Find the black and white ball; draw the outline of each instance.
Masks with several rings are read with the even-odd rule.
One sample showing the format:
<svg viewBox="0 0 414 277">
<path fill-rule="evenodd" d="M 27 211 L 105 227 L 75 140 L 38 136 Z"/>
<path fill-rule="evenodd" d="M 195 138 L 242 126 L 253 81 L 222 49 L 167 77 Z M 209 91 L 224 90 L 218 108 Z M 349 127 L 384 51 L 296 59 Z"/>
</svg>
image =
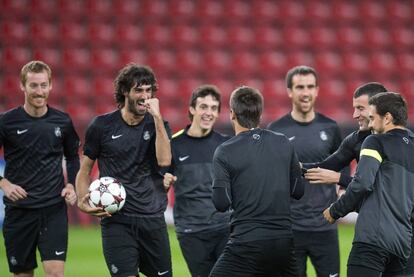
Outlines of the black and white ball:
<svg viewBox="0 0 414 277">
<path fill-rule="evenodd" d="M 90 196 L 89 197 L 89 203 L 91 207 L 103 207 L 105 211 L 111 214 L 115 213 L 122 209 L 124 205 L 126 197 L 126 193 L 125 189 L 121 183 L 115 179 L 111 177 L 102 177 L 95 180 L 90 184 L 89 189 Z"/>
</svg>

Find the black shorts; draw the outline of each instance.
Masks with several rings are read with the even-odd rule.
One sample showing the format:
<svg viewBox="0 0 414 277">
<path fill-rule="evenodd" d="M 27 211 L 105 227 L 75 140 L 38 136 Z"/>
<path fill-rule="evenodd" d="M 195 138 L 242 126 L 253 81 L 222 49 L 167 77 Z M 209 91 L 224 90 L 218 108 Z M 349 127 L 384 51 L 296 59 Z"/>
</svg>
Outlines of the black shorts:
<svg viewBox="0 0 414 277">
<path fill-rule="evenodd" d="M 10 272 L 16 273 L 29 271 L 37 267 L 36 254 L 36 247 L 39 251 L 41 256 L 41 261 L 52 260 L 57 260 L 66 261 L 68 238 L 68 227 L 67 208 L 65 202 L 61 202 L 55 205 L 43 208 L 35 209 L 18 208 L 7 206 L 5 210 L 5 217 L 3 231 L 9 267 Z"/>
<path fill-rule="evenodd" d="M 348 270 L 354 266 L 359 267 L 363 267 L 385 273 L 381 276 L 398 276 L 403 271 L 406 266 L 407 260 L 398 257 L 383 249 L 373 245 L 362 243 L 353 243 L 353 244 L 348 260 Z"/>
<path fill-rule="evenodd" d="M 318 276 L 338 276 L 340 269 L 339 246 L 337 229 L 333 230 L 316 232 L 294 231 L 295 256 L 298 264 L 298 268 L 299 272 L 298 276 L 302 277 L 306 277 L 307 265 L 307 258 L 309 257 L 313 265 Z"/>
<path fill-rule="evenodd" d="M 272 276 L 297 277 L 297 268 L 294 256 L 293 238 L 285 238 L 283 239 L 264 240 L 244 242 L 235 242 L 229 241 L 220 257 L 209 276 L 212 277 L 221 277 L 236 276 L 241 277 L 246 276 Z"/>
<path fill-rule="evenodd" d="M 103 250 L 107 266 L 111 276 L 137 276 L 140 271 L 148 277 L 172 277 L 172 272 L 171 257 L 169 241 L 167 229 L 164 217 L 134 218 L 130 218 L 126 221 L 113 218 L 107 218 L 101 221 Z"/>
<path fill-rule="evenodd" d="M 204 277 L 208 276 L 215 263 L 223 251 L 223 250 L 227 243 L 229 236 L 230 227 L 218 230 L 198 232 L 196 233 L 177 233 L 177 237 L 184 257 L 192 277 Z"/>
</svg>

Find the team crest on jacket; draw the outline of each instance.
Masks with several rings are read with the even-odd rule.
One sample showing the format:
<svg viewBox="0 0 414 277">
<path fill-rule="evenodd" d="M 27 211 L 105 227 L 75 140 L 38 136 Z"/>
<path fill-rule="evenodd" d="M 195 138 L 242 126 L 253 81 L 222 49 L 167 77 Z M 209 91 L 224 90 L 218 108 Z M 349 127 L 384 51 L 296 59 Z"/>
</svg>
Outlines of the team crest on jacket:
<svg viewBox="0 0 414 277">
<path fill-rule="evenodd" d="M 55 127 L 55 128 L 54 132 L 56 137 L 60 138 L 62 135 L 60 127 Z"/>
<path fill-rule="evenodd" d="M 325 131 L 320 131 L 320 136 L 321 140 L 326 141 L 328 138 L 328 136 Z"/>
<path fill-rule="evenodd" d="M 149 131 L 145 131 L 143 137 L 144 140 L 149 140 L 150 138 L 150 136 Z"/>
</svg>

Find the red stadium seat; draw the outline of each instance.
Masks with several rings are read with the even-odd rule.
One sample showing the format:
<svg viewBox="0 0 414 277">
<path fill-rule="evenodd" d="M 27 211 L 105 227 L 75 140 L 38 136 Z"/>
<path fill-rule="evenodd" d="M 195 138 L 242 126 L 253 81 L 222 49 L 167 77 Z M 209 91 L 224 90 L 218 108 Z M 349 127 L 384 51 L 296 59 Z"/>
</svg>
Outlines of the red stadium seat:
<svg viewBox="0 0 414 277">
<path fill-rule="evenodd" d="M 305 11 L 306 6 L 300 1 L 282 1 L 280 5 L 281 5 L 281 11 L 283 11 L 279 14 L 282 19 L 286 22 L 296 23 L 302 21 L 304 21 L 306 17 L 306 9 Z M 310 21 L 313 18 L 309 18 Z"/>
<path fill-rule="evenodd" d="M 98 22 L 94 22 L 89 25 L 88 32 L 88 40 L 90 44 L 94 47 L 111 46 L 114 44 L 115 33 L 114 29 L 113 24 L 102 23 Z"/>
<path fill-rule="evenodd" d="M 390 17 L 390 19 L 389 20 L 393 22 L 408 23 L 412 22 L 413 17 L 414 7 L 411 1 L 404 1 L 392 0 L 386 2 L 386 8 L 387 12 Z"/>
<path fill-rule="evenodd" d="M 282 52 L 271 51 L 267 51 L 262 53 L 261 53 L 259 57 L 260 69 L 260 74 L 264 77 L 272 78 L 283 76 L 286 72 L 287 67 L 288 69 L 288 60 L 286 55 Z"/>
<path fill-rule="evenodd" d="M 311 43 L 312 48 L 319 51 L 323 51 L 337 47 L 337 40 L 336 33 L 334 29 L 329 27 L 330 26 L 313 26 L 313 27 L 309 29 L 311 38 L 312 38 L 312 45 Z"/>
<path fill-rule="evenodd" d="M 114 38 L 112 42 L 119 46 L 121 48 L 132 49 L 137 48 L 145 44 L 145 39 L 143 39 L 143 31 L 142 27 L 138 24 L 130 22 L 119 22 L 116 26 L 115 31 Z"/>
<path fill-rule="evenodd" d="M 336 23 L 346 23 L 359 22 L 361 18 L 359 13 L 359 9 L 358 5 L 355 4 L 357 3 L 346 1 L 334 1 L 332 5 L 333 5 L 333 17 Z"/>
<path fill-rule="evenodd" d="M 58 2 L 59 4 L 59 17 L 64 18 L 71 21 L 80 20 L 86 17 L 87 15 L 87 9 L 86 5 L 87 1 L 79 0 L 67 0 L 55 1 L 51 0 L 54 2 Z"/>
<path fill-rule="evenodd" d="M 370 53 L 370 67 L 375 70 L 375 74 L 373 71 L 372 77 L 375 78 L 389 78 L 394 74 L 395 74 L 397 68 L 396 65 L 396 60 L 394 56 L 391 52 L 379 51 L 375 52 Z"/>
<path fill-rule="evenodd" d="M 340 27 L 337 29 L 338 43 L 338 47 L 339 47 L 345 50 L 352 50 L 359 49 L 364 47 L 364 37 L 362 32 L 360 28 L 353 27 L 347 26 L 342 26 L 344 27 Z"/>
<path fill-rule="evenodd" d="M 229 42 L 230 42 L 231 48 L 236 49 L 241 49 L 252 48 L 254 47 L 256 43 L 254 39 L 255 39 L 254 33 L 252 29 L 253 28 L 245 27 L 246 26 L 231 25 L 227 30 Z"/>
<path fill-rule="evenodd" d="M 31 1 L 27 0 L 4 0 L 1 2 L 2 8 L 2 16 L 9 16 L 10 18 L 14 18 L 18 17 L 20 18 L 24 17 L 28 14 L 30 13 L 30 9 L 27 8 Z"/>
<path fill-rule="evenodd" d="M 281 78 L 279 79 L 273 78 L 275 79 L 265 79 L 263 83 L 263 87 L 262 92 L 265 99 L 267 99 L 265 102 L 267 107 L 281 106 L 285 106 L 290 107 L 290 101 L 288 97 L 287 90 L 287 88 L 285 80 Z"/>
<path fill-rule="evenodd" d="M 228 43 L 227 36 L 225 29 L 221 27 L 213 25 L 207 24 L 209 25 L 203 25 L 200 29 L 200 35 L 201 43 L 204 49 L 216 49 L 217 47 L 221 47 L 227 44 Z"/>
<path fill-rule="evenodd" d="M 393 47 L 392 42 L 392 38 L 389 31 L 388 30 L 383 28 L 383 27 L 376 26 L 374 27 L 366 28 L 364 34 L 366 41 L 365 46 L 369 49 L 375 50 L 376 49 L 392 48 Z"/>
<path fill-rule="evenodd" d="M 254 39 L 255 43 L 254 43 L 256 48 L 263 50 L 277 50 L 281 49 L 284 45 L 283 34 L 282 36 L 281 30 L 271 25 L 261 25 L 257 27 L 256 27 L 254 31 L 255 38 Z"/>
<path fill-rule="evenodd" d="M 87 29 L 83 23 L 79 22 L 65 21 L 61 21 L 60 23 L 60 27 L 59 31 L 60 35 L 60 40 L 63 46 L 67 47 L 68 46 L 84 46 L 87 44 L 88 40 L 87 33 Z"/>
<path fill-rule="evenodd" d="M 307 15 L 308 17 L 313 19 L 319 23 L 320 24 L 324 24 L 332 22 L 335 20 L 332 14 L 333 10 L 332 4 L 329 2 L 322 1 L 316 0 L 312 0 L 314 1 L 308 1 L 307 8 L 306 6 L 307 11 Z"/>
<path fill-rule="evenodd" d="M 171 50 L 163 49 L 155 49 L 151 51 L 148 54 L 146 61 L 148 65 L 152 67 L 157 74 L 162 74 L 171 73 L 175 72 L 179 70 L 179 67 L 177 66 L 175 52 Z"/>
<path fill-rule="evenodd" d="M 313 54 L 309 51 L 303 50 L 296 50 L 288 52 L 288 68 L 291 68 L 295 66 L 302 65 L 314 66 L 314 62 L 315 63 Z"/>
<path fill-rule="evenodd" d="M 252 1 L 251 13 L 252 13 L 255 19 L 255 22 L 264 23 L 264 24 L 272 22 L 279 18 L 282 11 L 280 6 L 277 2 L 269 0 L 265 0 L 261 1 Z"/>
<path fill-rule="evenodd" d="M 2 49 L 1 56 L 1 60 L 2 70 L 6 72 L 15 72 L 16 74 L 21 71 L 20 70 L 23 65 L 30 61 L 32 57 L 32 53 L 30 48 L 23 47 L 9 46 L 11 47 L 6 47 Z"/>
<path fill-rule="evenodd" d="M 173 105 L 174 107 L 174 104 L 179 96 L 178 88 L 178 84 L 175 79 L 169 78 L 158 78 L 158 82 L 159 88 L 157 92 L 156 93 L 156 97 L 159 98 L 161 102 L 161 106 L 168 105 Z"/>
<path fill-rule="evenodd" d="M 346 82 L 341 79 L 331 78 L 325 78 L 320 80 L 319 89 L 318 102 L 317 106 L 322 108 L 326 107 L 330 107 L 334 106 L 339 108 L 340 106 L 351 107 L 352 92 L 348 94 Z"/>
<path fill-rule="evenodd" d="M 145 17 L 148 17 L 154 19 L 164 18 L 168 17 L 169 10 L 168 1 L 156 0 L 151 0 L 149 1 L 144 1 L 142 7 L 140 11 L 140 14 Z"/>
<path fill-rule="evenodd" d="M 87 3 L 88 17 L 90 20 L 97 21 L 101 21 L 112 18 L 114 15 L 114 9 L 113 2 L 115 1 L 109 0 L 88 0 Z"/>
<path fill-rule="evenodd" d="M 222 76 L 222 75 L 230 72 L 231 71 L 232 59 L 230 53 L 226 51 L 215 49 L 217 50 L 209 51 L 205 52 L 204 57 L 205 69 L 206 67 L 205 73 L 207 77 Z"/>
<path fill-rule="evenodd" d="M 224 5 L 222 1 L 214 0 L 200 0 L 198 4 L 197 13 L 197 17 L 201 22 L 205 23 L 209 23 L 225 18 L 224 11 L 225 10 Z"/>
<path fill-rule="evenodd" d="M 169 14 L 174 18 L 181 22 L 183 21 L 186 22 L 192 20 L 194 16 L 197 6 L 196 8 L 196 3 L 195 1 L 187 0 L 177 0 L 173 1 L 169 1 Z"/>
<path fill-rule="evenodd" d="M 174 40 L 171 37 L 170 28 L 167 26 L 160 25 L 154 24 L 147 24 L 144 28 L 144 38 L 146 43 L 155 47 L 165 47 L 171 45 Z"/>
<path fill-rule="evenodd" d="M 398 71 L 399 72 L 397 72 L 399 76 L 404 77 L 408 76 L 412 77 L 412 73 L 414 72 L 414 53 L 412 52 L 406 51 L 408 52 L 402 52 L 397 55 Z"/>
<path fill-rule="evenodd" d="M 85 72 L 91 69 L 91 61 L 90 54 L 89 50 L 82 48 L 65 48 L 67 49 L 63 49 L 63 56 L 62 54 L 63 60 L 63 65 L 65 70 L 73 72 L 74 69 L 77 72 Z"/>
<path fill-rule="evenodd" d="M 147 53 L 145 50 L 134 48 L 136 49 L 132 49 L 126 48 L 120 51 L 118 66 L 118 69 L 120 69 L 129 63 L 146 64 L 147 62 Z"/>
<path fill-rule="evenodd" d="M 256 75 L 259 74 L 259 65 L 257 55 L 248 51 L 238 51 L 233 53 L 232 60 L 232 67 L 231 72 L 237 72 L 237 75 L 243 78 L 248 77 L 253 77 L 256 73 Z"/>
<path fill-rule="evenodd" d="M 98 110 L 101 110 L 98 106 L 103 105 L 103 106 L 108 105 L 113 108 L 117 106 L 116 105 L 114 97 L 115 88 L 114 87 L 114 77 L 100 76 L 95 76 L 91 81 L 92 86 L 91 90 L 94 98 L 94 102 L 96 105 Z"/>
<path fill-rule="evenodd" d="M 360 75 L 367 74 L 370 70 L 370 62 L 366 54 L 352 51 L 343 54 L 343 58 L 345 69 L 345 71 L 348 76 L 353 75 L 357 75 L 362 76 Z"/>
<path fill-rule="evenodd" d="M 58 26 L 57 26 L 55 22 L 51 21 L 39 21 L 35 20 L 37 21 L 32 21 L 30 27 L 30 33 L 31 43 L 37 46 L 48 47 L 52 47 L 58 44 L 59 32 Z"/>
<path fill-rule="evenodd" d="M 303 27 L 299 26 L 289 25 L 290 26 L 286 26 L 283 30 L 283 35 L 286 46 L 286 48 L 293 49 L 303 49 L 308 47 L 311 46 L 311 39 L 307 29 Z"/>
<path fill-rule="evenodd" d="M 52 69 L 54 73 L 58 71 L 62 68 L 62 56 L 61 52 L 59 48 L 51 48 L 43 46 L 39 46 L 41 47 L 34 48 L 33 51 L 33 57 L 34 59 L 43 61 L 49 65 Z"/>
<path fill-rule="evenodd" d="M 386 20 L 387 12 L 386 8 L 384 4 L 378 1 L 374 1 L 373 0 L 369 1 L 365 1 L 361 2 L 360 11 L 361 9 L 361 16 L 364 20 L 365 21 L 370 23 L 371 24 L 378 24 L 385 21 Z"/>
<path fill-rule="evenodd" d="M 23 92 L 21 92 L 20 85 L 20 79 L 19 75 L 12 72 L 9 73 L 3 74 L 2 75 L 1 82 L 1 86 L 0 88 L 2 96 L 7 97 L 5 98 L 13 97 L 11 98 L 15 97 L 17 98 L 20 92 L 22 95 L 20 96 L 24 97 Z"/>
<path fill-rule="evenodd" d="M 115 14 L 119 16 L 121 20 L 127 20 L 125 21 L 130 22 L 133 20 L 138 16 L 145 16 L 145 14 L 141 13 L 142 5 L 143 1 L 129 0 L 115 0 Z"/>
<path fill-rule="evenodd" d="M 174 39 L 174 44 L 175 44 L 177 48 L 183 48 L 194 47 L 198 45 L 200 39 L 197 27 L 185 24 L 175 24 L 172 29 L 172 36 Z"/>
<path fill-rule="evenodd" d="M 28 8 L 30 11 L 30 16 L 31 18 L 35 18 L 38 20 L 52 20 L 58 15 L 59 7 L 59 2 L 61 1 L 45 0 L 33 0 Z"/>
<path fill-rule="evenodd" d="M 117 51 L 112 48 L 96 48 L 98 49 L 93 49 L 91 52 L 91 60 L 93 68 L 96 74 L 97 73 L 112 74 L 116 74 L 119 68 L 118 69 L 119 56 Z"/>
<path fill-rule="evenodd" d="M 332 51 L 325 51 L 327 52 L 322 52 L 316 55 L 316 59 L 315 64 L 316 70 L 320 72 L 323 72 L 323 74 L 327 74 L 332 75 L 337 73 L 341 73 L 342 68 L 343 64 L 342 56 L 336 52 Z"/>
<path fill-rule="evenodd" d="M 400 49 L 405 49 L 411 51 L 414 47 L 414 34 L 412 28 L 412 27 L 395 26 L 398 28 L 393 28 L 392 31 L 392 36 L 394 44 L 394 47 L 396 47 Z"/>
<path fill-rule="evenodd" d="M 14 46 L 19 45 L 26 45 L 30 38 L 30 34 L 28 26 L 24 21 L 16 20 L 5 20 L 1 22 L 0 23 L 0 31 L 0 36 L 2 43 L 3 46 L 12 45 Z"/>
<path fill-rule="evenodd" d="M 91 83 L 89 79 L 81 75 L 70 75 L 66 74 L 68 75 L 64 75 L 63 83 L 64 93 L 66 100 L 67 101 L 77 102 L 75 101 L 83 102 L 89 102 L 92 98 L 92 94 Z M 71 99 L 77 99 L 74 101 Z"/>
<path fill-rule="evenodd" d="M 251 8 L 250 7 L 250 2 L 248 2 L 240 0 L 227 0 L 229 1 L 224 1 L 224 12 L 226 17 L 226 21 L 231 22 L 235 22 L 239 23 L 244 20 L 248 20 L 251 14 L 250 13 Z"/>
<path fill-rule="evenodd" d="M 195 75 L 202 73 L 204 73 L 205 68 L 203 62 L 203 57 L 199 51 L 191 50 L 181 50 L 176 53 L 176 57 L 177 57 L 176 63 L 180 65 L 180 70 L 177 70 L 177 74 L 183 77 L 187 76 L 190 74 L 194 76 Z"/>
</svg>

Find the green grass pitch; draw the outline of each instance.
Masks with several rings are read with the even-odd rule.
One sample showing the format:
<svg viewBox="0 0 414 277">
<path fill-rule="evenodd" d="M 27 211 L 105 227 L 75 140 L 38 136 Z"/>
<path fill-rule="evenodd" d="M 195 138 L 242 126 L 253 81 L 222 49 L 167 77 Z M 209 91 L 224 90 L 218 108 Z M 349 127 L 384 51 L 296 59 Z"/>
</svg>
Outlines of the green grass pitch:
<svg viewBox="0 0 414 277">
<path fill-rule="evenodd" d="M 72 277 L 110 276 L 105 264 L 102 250 L 99 226 L 94 226 L 89 228 L 85 228 L 72 226 L 69 232 L 69 245 L 67 261 L 65 268 L 65 276 Z M 175 277 L 189 277 L 190 275 L 180 250 L 173 227 L 169 231 L 172 255 L 173 273 Z M 345 277 L 346 271 L 346 263 L 351 246 L 354 230 L 354 226 L 341 224 L 339 228 L 341 265 L 341 275 Z M 3 239 L 3 236 L 0 236 L 0 276 L 12 276 L 8 271 Z M 35 270 L 35 276 L 45 276 L 38 257 L 39 268 Z M 308 277 L 312 277 L 316 276 L 312 267 L 308 261 Z"/>
</svg>

